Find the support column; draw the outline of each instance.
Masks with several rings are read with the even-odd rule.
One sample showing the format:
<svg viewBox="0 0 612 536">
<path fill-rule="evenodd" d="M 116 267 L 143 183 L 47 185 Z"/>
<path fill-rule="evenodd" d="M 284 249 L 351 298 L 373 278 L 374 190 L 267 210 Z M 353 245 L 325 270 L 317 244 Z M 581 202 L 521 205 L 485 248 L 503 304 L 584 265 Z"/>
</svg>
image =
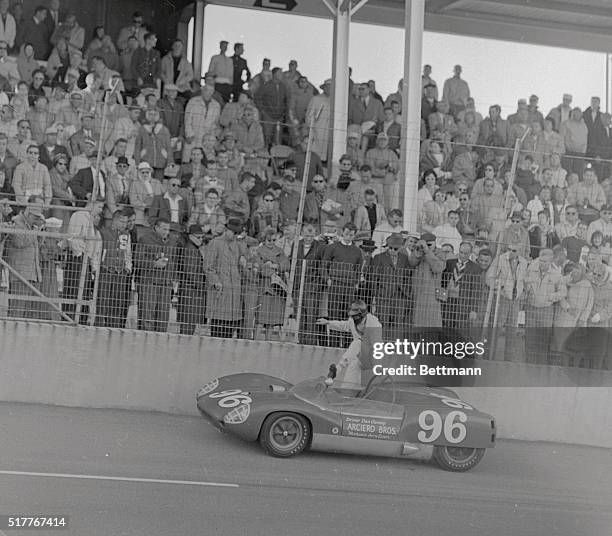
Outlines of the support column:
<svg viewBox="0 0 612 536">
<path fill-rule="evenodd" d="M 421 72 L 424 25 L 424 6 L 425 0 L 405 0 L 405 36 L 404 81 L 402 95 L 402 114 L 403 118 L 400 159 L 402 163 L 400 177 L 404 177 L 404 181 L 400 186 L 400 194 L 403 198 L 404 225 L 406 229 L 413 232 L 417 230 L 417 197 L 419 178 L 420 137 L 421 113 L 421 97 L 422 93 Z"/>
<path fill-rule="evenodd" d="M 200 83 L 202 76 L 203 48 L 204 21 L 205 7 L 206 4 L 204 0 L 196 0 L 195 3 L 194 24 L 193 31 L 193 61 L 194 79 Z"/>
<path fill-rule="evenodd" d="M 610 53 L 606 53 L 606 67 L 605 71 L 606 75 L 606 82 L 605 105 L 605 109 L 606 113 L 609 113 L 610 107 L 612 105 L 611 98 L 611 61 L 612 57 Z"/>
<path fill-rule="evenodd" d="M 332 150 L 331 161 L 328 160 L 328 173 L 330 177 L 337 175 L 339 168 L 338 160 L 346 152 L 347 129 L 349 94 L 349 45 L 351 10 L 349 2 L 345 11 L 340 10 L 342 2 L 338 1 L 336 5 L 334 22 L 333 41 L 332 92 L 332 108 L 333 112 L 332 125 Z"/>
</svg>

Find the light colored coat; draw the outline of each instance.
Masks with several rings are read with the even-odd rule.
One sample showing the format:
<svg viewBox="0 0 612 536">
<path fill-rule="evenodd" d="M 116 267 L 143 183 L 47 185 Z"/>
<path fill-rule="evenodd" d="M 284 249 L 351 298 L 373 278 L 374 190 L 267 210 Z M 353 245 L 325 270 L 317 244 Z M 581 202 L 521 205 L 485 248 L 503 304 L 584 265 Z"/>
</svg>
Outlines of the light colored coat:
<svg viewBox="0 0 612 536">
<path fill-rule="evenodd" d="M 309 127 L 314 117 L 313 132 L 312 151 L 319 155 L 322 161 L 326 161 L 330 139 L 331 102 L 329 97 L 323 94 L 312 97 L 306 110 L 305 123 Z"/>
<path fill-rule="evenodd" d="M 223 236 L 215 239 L 209 244 L 205 261 L 205 267 L 208 289 L 208 296 L 206 307 L 207 318 L 215 320 L 236 321 L 243 319 L 242 303 L 241 258 L 247 259 L 247 248 L 243 241 L 234 240 L 230 241 Z M 214 284 L 221 284 L 221 290 L 214 289 Z"/>
<path fill-rule="evenodd" d="M 446 264 L 444 260 L 440 257 L 441 253 L 437 250 L 436 252 L 426 252 L 425 256 L 420 260 L 409 257 L 410 264 L 414 266 L 415 262 L 419 262 L 414 269 L 412 281 L 412 286 L 414 293 L 413 323 L 414 327 L 434 328 L 438 328 L 442 327 L 442 320 L 440 303 L 436 298 L 436 289 L 441 288 L 441 275 L 445 268 Z"/>
<path fill-rule="evenodd" d="M 194 73 L 191 64 L 183 57 L 180 58 L 178 69 L 178 76 L 176 82 L 174 82 L 174 63 L 172 53 L 168 53 L 161 59 L 161 78 L 164 84 L 173 84 L 177 86 L 180 92 L 189 91 L 191 82 L 194 78 Z"/>
</svg>

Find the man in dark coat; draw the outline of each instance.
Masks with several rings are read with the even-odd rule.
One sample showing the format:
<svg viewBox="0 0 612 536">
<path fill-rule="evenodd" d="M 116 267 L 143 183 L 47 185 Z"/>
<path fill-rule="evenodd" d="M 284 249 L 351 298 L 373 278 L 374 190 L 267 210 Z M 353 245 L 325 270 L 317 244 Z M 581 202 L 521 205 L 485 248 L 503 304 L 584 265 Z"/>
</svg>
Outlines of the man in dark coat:
<svg viewBox="0 0 612 536">
<path fill-rule="evenodd" d="M 369 273 L 375 298 L 376 308 L 376 314 L 383 327 L 384 340 L 392 340 L 402 338 L 408 334 L 404 331 L 408 324 L 410 307 L 410 267 L 407 255 L 401 251 L 404 245 L 404 239 L 400 233 L 393 233 L 386 240 L 387 250 L 373 258 Z"/>
<path fill-rule="evenodd" d="M 204 257 L 206 250 L 206 243 L 202 227 L 198 225 L 190 225 L 188 235 L 181 250 L 179 299 L 178 318 L 181 334 L 193 335 L 197 326 L 206 323 L 206 277 L 204 261 Z"/>
<path fill-rule="evenodd" d="M 237 101 L 237 97 L 242 90 L 244 81 L 242 74 L 246 72 L 246 82 L 249 82 L 251 78 L 251 73 L 248 67 L 247 62 L 242 56 L 244 53 L 244 45 L 241 43 L 235 43 L 234 48 L 234 55 L 232 56 L 233 66 L 233 89 L 234 101 Z"/>
<path fill-rule="evenodd" d="M 303 297 L 299 331 L 299 343 L 304 344 L 317 344 L 318 340 L 316 321 L 319 315 L 319 305 L 323 289 L 321 277 L 321 262 L 326 245 L 322 242 L 315 239 L 316 233 L 314 225 L 308 223 L 303 226 L 302 237 L 298 244 L 297 259 L 298 259 L 294 283 L 294 304 L 296 309 L 298 304 L 301 282 L 302 269 L 304 273 L 304 283 L 301 293 Z"/>
<path fill-rule="evenodd" d="M 98 193 L 100 198 L 105 198 L 105 178 L 104 174 L 100 169 L 99 173 L 96 169 L 98 152 L 94 150 L 89 156 L 89 167 L 80 169 L 73 178 L 69 181 L 68 186 L 71 190 L 75 198 L 80 201 L 86 201 L 92 197 L 94 186 L 94 174 L 98 174 Z M 86 205 L 82 202 L 80 206 Z"/>
<path fill-rule="evenodd" d="M 446 260 L 446 266 L 442 274 L 441 286 L 448 292 L 448 299 L 442 306 L 443 325 L 447 328 L 458 329 L 467 329 L 470 324 L 470 318 L 475 317 L 478 309 L 477 305 L 478 299 L 477 290 L 480 280 L 481 268 L 469 258 L 472 252 L 472 245 L 468 242 L 461 242 L 459 249 L 458 258 Z"/>
<path fill-rule="evenodd" d="M 285 84 L 283 80 L 282 69 L 277 67 L 272 70 L 273 75 L 273 79 L 267 82 L 262 86 L 258 90 L 254 96 L 254 100 L 257 107 L 261 114 L 261 121 L 264 132 L 265 140 L 267 147 L 275 143 L 275 136 L 277 123 L 281 123 L 281 128 L 286 119 L 289 108 L 289 104 L 290 92 Z"/>
<path fill-rule="evenodd" d="M 177 249 L 178 239 L 176 235 L 170 232 L 170 221 L 163 219 L 158 219 L 153 229 L 146 229 L 139 238 L 136 250 L 136 256 L 135 261 L 139 270 L 139 316 L 142 320 L 142 326 L 145 331 L 167 332 L 173 284 L 178 281 L 177 266 Z"/>
<path fill-rule="evenodd" d="M 100 230 L 103 252 L 100 265 L 96 325 L 104 327 L 125 328 L 129 303 L 132 266 L 132 246 L 129 233 L 127 229 L 128 217 L 123 210 L 118 210 L 113 213 L 111 224 L 103 227 Z"/>
<path fill-rule="evenodd" d="M 39 60 L 46 60 L 49 53 L 49 42 L 50 36 L 48 32 L 48 28 L 45 22 L 47 14 L 47 8 L 42 6 L 38 6 L 35 11 L 32 17 L 24 22 L 23 26 L 19 30 L 19 36 L 18 41 L 20 46 L 26 43 L 32 44 L 34 51 L 34 59 Z"/>
<path fill-rule="evenodd" d="M 150 224 L 153 226 L 158 219 L 167 219 L 170 223 L 171 231 L 176 232 L 182 232 L 189 217 L 188 208 L 186 200 L 178 193 L 181 183 L 180 179 L 176 178 L 171 178 L 168 182 L 168 191 L 162 195 L 155 196 L 151 205 L 148 210 Z"/>
</svg>

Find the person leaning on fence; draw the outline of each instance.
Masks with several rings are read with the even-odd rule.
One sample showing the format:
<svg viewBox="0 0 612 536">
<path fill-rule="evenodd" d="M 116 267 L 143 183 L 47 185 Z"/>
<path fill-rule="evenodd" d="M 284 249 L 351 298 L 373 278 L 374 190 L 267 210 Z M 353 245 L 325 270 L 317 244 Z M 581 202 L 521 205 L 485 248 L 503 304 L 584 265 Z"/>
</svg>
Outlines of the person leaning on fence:
<svg viewBox="0 0 612 536">
<path fill-rule="evenodd" d="M 382 326 L 378 319 L 373 314 L 369 313 L 365 302 L 360 300 L 352 302 L 348 312 L 349 320 L 330 320 L 323 318 L 317 319 L 317 324 L 326 326 L 330 329 L 341 332 L 348 332 L 352 334 L 352 341 L 344 353 L 338 364 L 339 374 L 337 381 L 347 386 L 358 387 L 365 385 L 372 378 L 373 354 L 373 345 L 377 342 L 383 342 Z"/>
<path fill-rule="evenodd" d="M 437 337 L 442 326 L 441 303 L 446 300 L 445 293 L 441 291 L 441 275 L 445 267 L 445 262 L 440 251 L 436 249 L 436 236 L 430 233 L 423 233 L 415 247 L 414 255 L 408 258 L 410 265 L 414 268 L 412 280 L 414 306 L 413 311 L 413 326 L 424 336 L 430 335 Z"/>
<path fill-rule="evenodd" d="M 481 268 L 469 258 L 472 252 L 472 244 L 468 242 L 460 242 L 457 258 L 451 258 L 446 261 L 446 266 L 442 276 L 441 288 L 448 292 L 448 300 L 442 303 L 443 326 L 456 330 L 463 330 L 469 327 L 470 321 L 477 317 L 476 294 Z"/>
<path fill-rule="evenodd" d="M 177 249 L 178 241 L 176 234 L 170 232 L 170 222 L 166 219 L 158 219 L 153 228 L 143 230 L 136 248 L 135 262 L 139 270 L 139 316 L 144 330 L 162 332 L 167 330 L 173 288 L 173 284 L 178 281 Z"/>
<path fill-rule="evenodd" d="M 96 325 L 104 327 L 124 328 L 129 304 L 130 282 L 132 270 L 132 246 L 127 227 L 128 217 L 122 209 L 114 211 L 110 224 L 101 228 L 100 232 L 102 239 L 102 254 L 99 274 Z"/>
<path fill-rule="evenodd" d="M 318 316 L 320 299 L 323 287 L 320 274 L 322 258 L 325 247 L 324 243 L 315 239 L 316 230 L 313 224 L 307 223 L 302 226 L 302 238 L 298 243 L 296 272 L 294 282 L 293 300 L 296 317 L 300 293 L 302 297 L 302 305 L 299 330 L 299 343 L 304 344 L 318 344 L 317 328 L 315 323 Z M 302 270 L 304 275 L 303 280 L 303 288 L 301 288 Z"/>
<path fill-rule="evenodd" d="M 351 223 L 346 223 L 342 229 L 342 234 L 339 241 L 333 243 L 326 247 L 323 256 L 322 277 L 327 286 L 328 294 L 328 318 L 335 320 L 342 319 L 355 294 L 359 281 L 360 271 L 363 259 L 361 251 L 353 242 L 356 234 L 356 227 Z M 344 341 L 338 335 L 331 337 L 331 346 L 340 346 Z"/>
<path fill-rule="evenodd" d="M 211 325 L 211 337 L 231 338 L 234 331 L 238 326 L 243 317 L 242 272 L 246 266 L 247 248 L 245 240 L 236 238 L 241 237 L 245 226 L 241 220 L 234 218 L 229 218 L 223 235 L 215 239 L 209 244 L 205 264 L 208 291 L 206 309 L 206 315 Z"/>
<path fill-rule="evenodd" d="M 529 264 L 525 281 L 525 323 L 526 327 L 525 348 L 526 354 L 529 361 L 541 364 L 547 364 L 549 354 L 554 316 L 554 310 L 555 304 L 567 296 L 567 288 L 560 273 L 552 269 L 553 253 L 551 249 L 543 248 L 539 253 L 539 257 Z"/>
<path fill-rule="evenodd" d="M 73 213 L 70 219 L 67 233 L 72 236 L 68 241 L 68 245 L 64 267 L 63 299 L 77 300 L 80 293 L 83 300 L 89 300 L 93 289 L 92 276 L 96 271 L 102 252 L 101 236 L 98 229 L 100 222 L 104 202 L 96 200 L 90 200 L 84 209 Z M 62 310 L 69 315 L 75 314 L 78 305 L 74 302 L 63 304 Z M 82 305 L 81 310 L 80 322 L 85 323 L 87 315 L 88 307 Z"/>
<path fill-rule="evenodd" d="M 496 326 L 505 330 L 504 360 L 510 361 L 518 339 L 517 334 L 518 315 L 522 306 L 528 267 L 528 263 L 519 245 L 510 243 L 507 251 L 496 258 L 486 274 L 487 283 L 489 287 L 499 292 L 499 304 L 497 308 Z"/>
<path fill-rule="evenodd" d="M 206 323 L 206 284 L 205 261 L 208 241 L 204 231 L 200 225 L 189 225 L 187 237 L 181 249 L 180 264 L 180 276 L 179 305 L 177 319 L 180 326 L 181 334 L 193 335 L 197 327 Z"/>
<path fill-rule="evenodd" d="M 13 218 L 13 227 L 15 231 L 19 230 L 28 231 L 28 233 L 18 234 L 8 234 L 4 250 L 6 261 L 21 277 L 10 271 L 9 284 L 10 294 L 22 297 L 9 300 L 9 316 L 21 318 L 37 318 L 40 308 L 38 302 L 27 301 L 27 296 L 36 296 L 34 289 L 40 289 L 42 278 L 40 256 L 39 237 L 34 233 L 41 230 L 45 222 L 43 214 L 43 200 L 39 197 L 33 196 L 28 199 L 28 203 L 23 211 Z"/>
<path fill-rule="evenodd" d="M 401 234 L 393 233 L 386 240 L 386 250 L 373 258 L 368 272 L 371 286 L 374 294 L 377 315 L 383 326 L 383 332 L 386 340 L 401 338 L 407 335 L 404 331 L 409 322 L 410 302 L 410 267 L 408 257 L 403 249 L 405 240 Z"/>
</svg>

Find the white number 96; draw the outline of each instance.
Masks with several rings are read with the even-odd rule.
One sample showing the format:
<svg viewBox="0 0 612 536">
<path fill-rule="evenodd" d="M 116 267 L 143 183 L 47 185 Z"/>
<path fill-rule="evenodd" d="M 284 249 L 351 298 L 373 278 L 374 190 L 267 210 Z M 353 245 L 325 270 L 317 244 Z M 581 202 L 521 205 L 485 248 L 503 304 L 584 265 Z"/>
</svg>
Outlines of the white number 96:
<svg viewBox="0 0 612 536">
<path fill-rule="evenodd" d="M 452 411 L 447 414 L 444 423 L 439 413 L 433 410 L 425 410 L 420 413 L 419 418 L 419 425 L 421 429 L 417 436 L 419 440 L 424 443 L 430 443 L 437 440 L 443 432 L 445 440 L 452 444 L 461 443 L 468 433 L 464 424 L 467 420 L 466 413 L 459 411 Z"/>
</svg>

